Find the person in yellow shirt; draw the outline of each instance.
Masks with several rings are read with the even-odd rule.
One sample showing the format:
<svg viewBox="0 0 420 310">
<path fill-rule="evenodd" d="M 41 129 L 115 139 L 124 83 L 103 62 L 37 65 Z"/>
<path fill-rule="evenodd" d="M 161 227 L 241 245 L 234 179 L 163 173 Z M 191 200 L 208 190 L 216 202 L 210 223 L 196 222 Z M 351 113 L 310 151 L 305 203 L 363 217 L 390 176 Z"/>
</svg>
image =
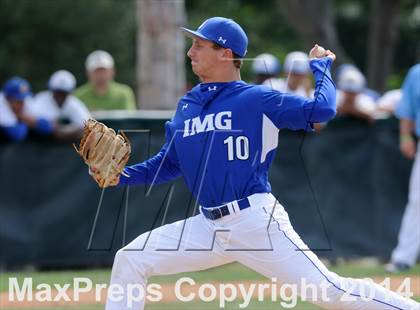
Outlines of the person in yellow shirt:
<svg viewBox="0 0 420 310">
<path fill-rule="evenodd" d="M 114 65 L 114 59 L 107 51 L 97 50 L 88 55 L 85 64 L 88 80 L 88 82 L 75 90 L 75 96 L 85 103 L 85 104 L 90 111 L 103 110 L 136 110 L 135 96 L 132 90 L 129 86 L 115 82 L 114 79 L 115 72 Z"/>
</svg>

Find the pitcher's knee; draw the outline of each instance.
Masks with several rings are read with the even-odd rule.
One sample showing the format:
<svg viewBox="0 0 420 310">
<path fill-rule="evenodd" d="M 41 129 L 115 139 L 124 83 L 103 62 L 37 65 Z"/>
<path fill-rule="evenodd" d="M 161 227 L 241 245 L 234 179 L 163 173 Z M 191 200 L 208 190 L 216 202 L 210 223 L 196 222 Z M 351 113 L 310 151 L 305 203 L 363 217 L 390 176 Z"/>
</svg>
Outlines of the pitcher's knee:
<svg viewBox="0 0 420 310">
<path fill-rule="evenodd" d="M 135 275 L 140 275 L 144 278 L 148 278 L 148 267 L 144 258 L 142 251 L 131 251 L 124 248 L 118 250 L 114 258 L 113 268 L 113 272 L 120 274 L 123 277 L 128 276 L 132 277 Z"/>
</svg>

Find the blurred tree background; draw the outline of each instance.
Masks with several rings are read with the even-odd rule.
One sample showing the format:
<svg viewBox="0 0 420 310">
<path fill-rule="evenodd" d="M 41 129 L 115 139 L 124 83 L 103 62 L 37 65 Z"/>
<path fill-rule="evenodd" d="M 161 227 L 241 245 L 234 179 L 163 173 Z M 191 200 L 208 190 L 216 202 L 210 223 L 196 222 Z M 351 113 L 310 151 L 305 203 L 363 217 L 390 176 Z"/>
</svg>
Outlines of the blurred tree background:
<svg viewBox="0 0 420 310">
<path fill-rule="evenodd" d="M 26 0 L 0 0 L 0 80 L 2 84 L 9 77 L 13 75 L 19 75 L 29 80 L 36 91 L 46 88 L 49 76 L 56 70 L 66 69 L 75 74 L 79 85 L 86 81 L 84 63 L 87 55 L 95 49 L 104 49 L 111 53 L 115 58 L 117 73 L 117 79 L 135 86 L 135 36 L 136 28 L 134 4 L 134 0 L 44 0 L 40 1 Z"/>
<path fill-rule="evenodd" d="M 59 69 L 67 69 L 75 74 L 79 85 L 85 82 L 84 62 L 88 53 L 96 49 L 103 49 L 108 51 L 116 58 L 117 80 L 135 87 L 136 39 L 135 0 L 0 0 L 0 84 L 13 75 L 20 75 L 30 80 L 35 91 L 45 89 L 47 81 L 51 73 Z M 369 41 L 371 37 L 371 29 L 378 14 L 378 6 L 383 2 L 374 0 L 226 0 L 185 0 L 188 26 L 195 28 L 206 18 L 213 16 L 231 17 L 242 25 L 248 34 L 250 42 L 247 57 L 251 58 L 263 52 L 269 52 L 275 55 L 282 61 L 287 53 L 294 50 L 307 50 L 313 35 L 315 40 L 335 33 L 337 46 L 342 49 L 341 60 L 354 63 L 366 74 L 368 70 Z M 419 61 L 420 49 L 420 0 L 387 0 L 391 9 L 386 13 L 396 17 L 393 29 L 395 36 L 395 49 L 389 62 L 390 72 L 386 82 L 387 88 L 399 87 L 403 77 L 409 67 Z M 328 33 L 303 34 L 299 26 L 312 23 L 315 32 L 317 25 L 329 25 Z M 251 81 L 250 60 L 244 65 L 243 76 L 245 80 Z M 315 3 L 330 8 L 324 14 L 311 8 Z M 187 80 L 191 83 L 197 82 L 187 64 Z M 302 30 L 314 30 L 307 26 Z"/>
</svg>

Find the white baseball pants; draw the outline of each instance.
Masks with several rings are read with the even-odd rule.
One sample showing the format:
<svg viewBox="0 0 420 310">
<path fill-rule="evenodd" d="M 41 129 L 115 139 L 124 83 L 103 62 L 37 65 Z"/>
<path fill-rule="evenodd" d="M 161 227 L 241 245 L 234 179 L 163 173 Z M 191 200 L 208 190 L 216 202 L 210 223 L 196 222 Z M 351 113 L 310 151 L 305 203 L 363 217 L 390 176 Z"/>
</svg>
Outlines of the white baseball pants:
<svg viewBox="0 0 420 310">
<path fill-rule="evenodd" d="M 392 262 L 397 262 L 404 263 L 411 266 L 414 265 L 418 257 L 420 250 L 420 144 L 419 142 L 415 160 L 412 168 L 409 187 L 409 193 L 408 202 L 404 213 L 398 238 L 398 245 L 394 250 L 391 258 Z"/>
<path fill-rule="evenodd" d="M 308 294 L 307 300 L 327 309 L 381 309 L 420 309 L 419 304 L 409 299 L 406 299 L 371 282 L 341 277 L 327 269 L 314 253 L 310 251 L 294 230 L 284 209 L 271 194 L 256 194 L 249 197 L 251 207 L 216 220 L 209 220 L 201 214 L 187 219 L 163 226 L 141 235 L 116 254 L 111 277 L 111 284 L 124 286 L 141 284 L 144 288 L 150 276 L 163 275 L 202 270 L 236 261 L 271 279 L 276 278 L 279 283 L 301 286 L 303 278 L 307 284 L 317 288 L 327 284 L 326 293 L 321 290 Z M 144 299 L 133 303 L 130 307 L 126 296 L 117 302 L 108 296 L 106 310 L 144 309 Z M 373 299 L 365 302 L 359 294 L 362 290 L 373 293 Z M 348 301 L 345 295 L 353 297 Z"/>
</svg>

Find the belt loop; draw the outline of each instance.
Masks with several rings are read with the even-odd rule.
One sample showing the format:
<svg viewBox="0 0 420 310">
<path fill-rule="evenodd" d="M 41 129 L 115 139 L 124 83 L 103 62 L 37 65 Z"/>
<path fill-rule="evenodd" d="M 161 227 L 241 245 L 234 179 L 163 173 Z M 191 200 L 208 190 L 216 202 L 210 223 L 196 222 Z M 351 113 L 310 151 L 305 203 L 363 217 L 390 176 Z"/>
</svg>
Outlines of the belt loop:
<svg viewBox="0 0 420 310">
<path fill-rule="evenodd" d="M 237 203 L 237 201 L 233 201 L 231 204 L 232 209 L 234 213 L 236 213 L 236 209 L 238 209 L 239 212 L 239 207 Z"/>
</svg>

